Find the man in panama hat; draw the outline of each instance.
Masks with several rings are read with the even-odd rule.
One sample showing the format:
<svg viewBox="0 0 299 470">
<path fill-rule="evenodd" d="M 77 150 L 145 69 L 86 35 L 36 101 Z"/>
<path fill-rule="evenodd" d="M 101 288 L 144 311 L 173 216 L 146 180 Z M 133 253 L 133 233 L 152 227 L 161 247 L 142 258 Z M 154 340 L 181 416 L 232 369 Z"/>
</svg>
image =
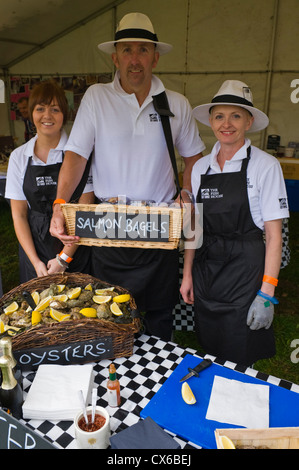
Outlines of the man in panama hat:
<svg viewBox="0 0 299 470">
<path fill-rule="evenodd" d="M 200 157 L 205 147 L 199 136 L 197 127 L 188 100 L 181 94 L 165 89 L 163 82 L 151 73 L 158 63 L 160 55 L 170 52 L 173 46 L 159 41 L 149 18 L 141 13 L 129 13 L 122 18 L 116 30 L 114 39 L 98 46 L 101 51 L 110 54 L 117 69 L 113 82 L 106 84 L 97 84 L 90 87 L 83 98 L 66 147 L 65 157 L 58 182 L 57 199 L 69 201 L 72 189 L 81 176 L 89 156 L 93 151 L 92 168 L 94 192 L 97 200 L 123 195 L 132 200 L 153 200 L 158 203 L 171 201 L 176 193 L 173 170 L 166 143 L 160 118 L 153 104 L 153 97 L 165 91 L 171 112 L 170 123 L 174 145 L 185 162 L 182 197 L 187 202 L 191 184 L 191 168 Z M 92 247 L 93 275 L 100 279 L 129 289 L 135 298 L 139 310 L 145 312 L 146 332 L 167 340 L 171 339 L 172 327 L 172 310 L 178 300 L 179 286 L 178 263 L 178 250 L 101 247 Z M 54 205 L 51 233 L 66 243 L 74 242 L 78 238 L 65 236 L 64 221 L 59 203 Z"/>
</svg>

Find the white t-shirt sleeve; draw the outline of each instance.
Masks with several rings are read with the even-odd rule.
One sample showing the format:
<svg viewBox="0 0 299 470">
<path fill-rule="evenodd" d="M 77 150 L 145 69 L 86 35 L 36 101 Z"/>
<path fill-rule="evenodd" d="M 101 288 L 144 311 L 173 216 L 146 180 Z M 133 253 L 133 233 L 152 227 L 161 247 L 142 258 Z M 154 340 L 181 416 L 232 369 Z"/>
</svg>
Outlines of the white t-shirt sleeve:
<svg viewBox="0 0 299 470">
<path fill-rule="evenodd" d="M 260 181 L 260 204 L 262 219 L 265 221 L 275 220 L 289 217 L 288 202 L 286 188 L 281 167 L 278 161 L 274 161 L 272 165 L 268 168 L 267 172 L 262 174 Z"/>
<path fill-rule="evenodd" d="M 6 183 L 5 198 L 15 200 L 27 200 L 23 191 L 24 169 L 24 165 L 22 156 L 20 153 L 20 148 L 13 151 L 10 156 L 9 161 L 7 173 Z"/>
<path fill-rule="evenodd" d="M 182 157 L 191 157 L 200 153 L 205 149 L 205 145 L 200 137 L 198 128 L 195 120 L 192 114 L 192 109 L 190 103 L 185 97 L 174 92 L 169 92 L 170 109 L 174 111 L 175 117 L 170 119 L 170 121 L 174 120 L 174 129 L 175 141 L 174 143 L 177 150 Z"/>
</svg>

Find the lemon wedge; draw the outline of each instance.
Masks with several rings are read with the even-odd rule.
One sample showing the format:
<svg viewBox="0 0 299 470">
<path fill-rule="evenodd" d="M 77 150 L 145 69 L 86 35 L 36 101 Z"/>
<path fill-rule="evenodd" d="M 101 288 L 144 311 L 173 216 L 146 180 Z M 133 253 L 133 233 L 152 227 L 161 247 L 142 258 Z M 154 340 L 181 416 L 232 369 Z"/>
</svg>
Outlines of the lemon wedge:
<svg viewBox="0 0 299 470">
<path fill-rule="evenodd" d="M 196 399 L 188 383 L 187 382 L 183 382 L 181 389 L 182 397 L 183 399 L 187 404 L 191 405 L 196 403 Z"/>
<path fill-rule="evenodd" d="M 51 318 L 59 322 L 67 320 L 70 318 L 70 314 L 66 314 L 52 308 L 50 310 L 50 314 Z"/>
<path fill-rule="evenodd" d="M 31 321 L 32 325 L 36 325 L 36 324 L 40 323 L 40 322 L 42 318 L 42 316 L 40 312 L 35 310 L 33 312 L 32 310 Z"/>
<path fill-rule="evenodd" d="M 113 301 L 119 303 L 123 303 L 129 301 L 131 297 L 130 294 L 123 294 L 121 295 L 115 296 L 113 299 Z"/>
<path fill-rule="evenodd" d="M 68 295 L 67 293 L 69 299 L 74 299 L 78 298 L 81 293 L 81 287 L 75 287 L 77 288 L 73 288 L 68 291 Z"/>
<path fill-rule="evenodd" d="M 53 299 L 58 301 L 65 302 L 68 300 L 68 296 L 65 294 L 61 294 L 54 296 Z"/>
<path fill-rule="evenodd" d="M 224 449 L 235 449 L 235 445 L 234 444 L 231 440 L 231 439 L 224 435 L 223 436 L 219 436 L 220 440 L 221 448 Z"/>
<path fill-rule="evenodd" d="M 60 293 L 65 289 L 65 285 L 64 284 L 60 284 L 58 285 L 57 286 L 57 292 Z"/>
<path fill-rule="evenodd" d="M 18 332 L 19 331 L 22 329 L 17 327 L 11 326 L 7 326 L 9 327 L 5 327 L 5 331 L 8 330 L 8 335 L 11 336 L 15 336 Z M 13 330 L 15 331 L 10 331 Z"/>
<path fill-rule="evenodd" d="M 115 315 L 118 316 L 122 315 L 123 313 L 116 302 L 113 302 L 110 307 L 111 312 Z"/>
<path fill-rule="evenodd" d="M 35 311 L 41 312 L 40 311 L 44 310 L 48 307 L 50 303 L 53 298 L 52 296 L 48 296 L 39 302 L 40 303 L 36 306 Z"/>
<path fill-rule="evenodd" d="M 13 302 L 5 308 L 4 309 L 4 313 L 7 315 L 9 315 L 13 313 L 18 310 L 19 307 L 17 302 L 15 301 Z"/>
<path fill-rule="evenodd" d="M 40 301 L 40 297 L 39 292 L 35 291 L 31 294 L 34 301 L 37 306 Z"/>
<path fill-rule="evenodd" d="M 91 308 L 91 307 L 89 308 L 84 308 L 80 310 L 80 313 L 85 316 L 88 317 L 92 318 L 97 317 L 97 312 L 95 308 Z"/>
<path fill-rule="evenodd" d="M 85 286 L 85 290 L 92 291 L 92 286 L 93 285 L 89 284 Z"/>
<path fill-rule="evenodd" d="M 0 334 L 4 333 L 5 331 L 5 325 L 3 321 L 1 319 L 0 322 Z"/>
<path fill-rule="evenodd" d="M 97 289 L 95 290 L 95 294 L 100 295 L 106 293 L 108 291 L 112 291 L 114 290 L 114 286 L 110 287 L 109 287 L 101 289 Z"/>
<path fill-rule="evenodd" d="M 105 295 L 94 295 L 92 299 L 95 303 L 100 304 L 105 303 L 110 301 L 112 297 L 108 295 L 109 296 Z"/>
</svg>

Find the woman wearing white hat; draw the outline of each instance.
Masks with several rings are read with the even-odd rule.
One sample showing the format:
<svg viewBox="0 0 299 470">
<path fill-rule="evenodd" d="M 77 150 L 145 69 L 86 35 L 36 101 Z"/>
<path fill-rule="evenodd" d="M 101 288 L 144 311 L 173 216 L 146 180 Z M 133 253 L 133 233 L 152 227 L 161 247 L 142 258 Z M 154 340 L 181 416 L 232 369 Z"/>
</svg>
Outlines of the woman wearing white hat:
<svg viewBox="0 0 299 470">
<path fill-rule="evenodd" d="M 245 133 L 258 131 L 267 127 L 269 120 L 264 113 L 253 107 L 251 91 L 245 83 L 234 80 L 226 80 L 210 103 L 196 107 L 192 112 L 197 120 L 211 127 L 218 140 L 211 153 L 200 160 L 194 165 L 192 173 L 192 190 L 197 203 L 203 203 L 203 245 L 195 250 L 186 250 L 181 293 L 186 303 L 194 303 L 195 327 L 198 338 L 205 351 L 220 358 L 249 366 L 260 358 L 267 358 L 275 355 L 275 343 L 272 325 L 274 304 L 278 303 L 274 295 L 281 262 L 281 220 L 289 216 L 286 191 L 281 169 L 277 159 L 251 145 L 250 139 L 245 138 Z M 262 238 L 265 231 L 265 244 Z"/>
</svg>

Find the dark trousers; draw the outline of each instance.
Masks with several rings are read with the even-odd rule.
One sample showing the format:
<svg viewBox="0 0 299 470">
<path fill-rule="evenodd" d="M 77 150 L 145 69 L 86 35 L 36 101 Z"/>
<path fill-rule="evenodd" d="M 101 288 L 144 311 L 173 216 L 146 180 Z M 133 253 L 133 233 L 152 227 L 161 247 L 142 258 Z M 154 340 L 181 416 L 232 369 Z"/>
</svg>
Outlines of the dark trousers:
<svg viewBox="0 0 299 470">
<path fill-rule="evenodd" d="M 157 336 L 158 337 L 165 341 L 170 341 L 172 336 L 173 314 L 172 316 L 173 309 L 169 308 L 171 309 L 151 310 L 147 311 L 144 318 L 145 334 Z"/>
</svg>

